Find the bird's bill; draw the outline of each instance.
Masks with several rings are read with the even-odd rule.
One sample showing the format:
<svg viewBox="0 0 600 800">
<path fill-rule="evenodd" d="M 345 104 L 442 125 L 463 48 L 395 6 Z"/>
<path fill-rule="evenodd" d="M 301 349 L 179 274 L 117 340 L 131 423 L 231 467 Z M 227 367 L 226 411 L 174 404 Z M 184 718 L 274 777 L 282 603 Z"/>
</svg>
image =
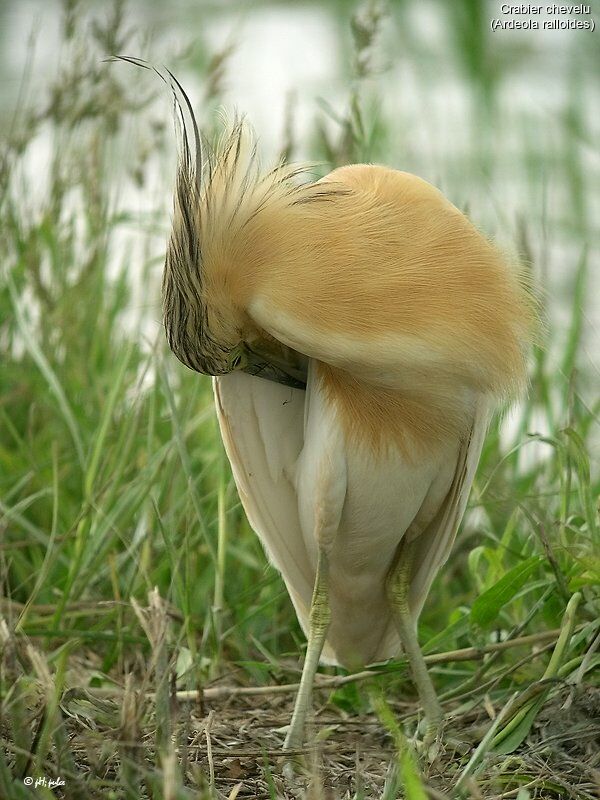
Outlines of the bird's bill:
<svg viewBox="0 0 600 800">
<path fill-rule="evenodd" d="M 248 374 L 259 377 L 297 389 L 306 389 L 307 373 L 307 365 L 296 359 L 297 363 L 278 358 L 272 353 L 261 352 L 245 347 L 245 363 L 241 370 Z"/>
</svg>

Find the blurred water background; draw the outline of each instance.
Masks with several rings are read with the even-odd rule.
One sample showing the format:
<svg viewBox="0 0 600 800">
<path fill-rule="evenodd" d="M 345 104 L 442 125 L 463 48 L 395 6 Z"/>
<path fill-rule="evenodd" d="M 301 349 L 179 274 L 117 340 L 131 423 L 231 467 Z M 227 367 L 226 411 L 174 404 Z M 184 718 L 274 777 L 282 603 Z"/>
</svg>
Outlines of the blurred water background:
<svg viewBox="0 0 600 800">
<path fill-rule="evenodd" d="M 119 3 L 5 0 L 0 7 L 0 108 L 3 132 L 9 130 L 24 107 L 41 108 L 60 101 L 60 82 L 78 81 L 72 60 L 108 56 L 93 34 L 99 20 L 116 13 L 124 14 L 122 44 L 128 53 L 171 66 L 188 91 L 203 127 L 215 129 L 217 108 L 245 112 L 258 132 L 265 161 L 284 153 L 291 158 L 328 159 L 327 142 L 338 141 L 334 156 L 343 159 L 343 129 L 358 96 L 367 129 L 363 157 L 414 172 L 436 184 L 480 226 L 530 264 L 547 301 L 553 348 L 562 354 L 573 317 L 574 296 L 585 301 L 582 369 L 597 379 L 600 323 L 600 293 L 598 289 L 598 248 L 600 209 L 600 94 L 598 33 L 579 30 L 490 30 L 493 18 L 528 20 L 532 16 L 503 14 L 501 2 L 406 0 L 378 5 L 383 11 L 376 42 L 364 50 L 367 63 L 357 66 L 350 21 L 359 4 L 347 2 L 211 2 L 186 0 Z M 159 327 L 158 277 L 168 229 L 175 148 L 167 93 L 149 75 L 123 64 L 107 65 L 141 98 L 156 95 L 143 114 L 132 116 L 130 126 L 122 130 L 114 157 L 113 204 L 123 212 L 123 226 L 114 239 L 112 257 L 117 272 L 127 253 L 129 275 L 146 277 L 137 287 L 133 308 L 147 331 Z M 40 125 L 18 170 L 33 215 L 47 188 L 57 132 L 50 126 Z M 64 42 L 68 18 L 89 36 L 89 47 L 79 41 L 69 49 Z M 149 236 L 142 240 L 135 232 L 145 219 Z M 598 19 L 598 2 L 588 14 L 572 19 Z"/>
</svg>

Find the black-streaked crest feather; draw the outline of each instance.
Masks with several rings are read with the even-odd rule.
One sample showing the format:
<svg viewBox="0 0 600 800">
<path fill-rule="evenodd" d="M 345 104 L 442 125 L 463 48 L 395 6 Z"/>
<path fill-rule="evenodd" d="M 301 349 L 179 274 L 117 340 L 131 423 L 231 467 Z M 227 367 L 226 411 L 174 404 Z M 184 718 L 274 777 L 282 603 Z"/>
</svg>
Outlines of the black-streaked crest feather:
<svg viewBox="0 0 600 800">
<path fill-rule="evenodd" d="M 193 160 L 197 185 L 198 189 L 200 189 L 202 177 L 203 162 L 202 151 L 202 143 L 196 119 L 189 98 L 177 78 L 172 74 L 170 70 L 165 68 L 170 80 L 169 84 L 177 103 L 182 118 L 184 135 L 189 147 L 189 143 L 186 131 L 187 129 L 185 118 L 184 105 L 187 110 L 192 129 L 194 140 L 194 147 Z M 184 100 L 182 105 L 181 98 Z"/>
<path fill-rule="evenodd" d="M 200 190 L 203 176 L 203 153 L 206 149 L 206 144 L 201 137 L 195 116 L 188 96 L 178 80 L 168 68 L 164 67 L 164 72 L 151 63 L 139 58 L 125 55 L 116 55 L 105 60 L 110 61 L 123 61 L 153 72 L 168 86 L 172 93 L 174 104 L 175 127 L 180 143 L 182 161 L 188 171 L 193 173 L 198 191 Z M 191 148 L 188 133 L 190 129 L 193 135 L 193 149 Z"/>
</svg>

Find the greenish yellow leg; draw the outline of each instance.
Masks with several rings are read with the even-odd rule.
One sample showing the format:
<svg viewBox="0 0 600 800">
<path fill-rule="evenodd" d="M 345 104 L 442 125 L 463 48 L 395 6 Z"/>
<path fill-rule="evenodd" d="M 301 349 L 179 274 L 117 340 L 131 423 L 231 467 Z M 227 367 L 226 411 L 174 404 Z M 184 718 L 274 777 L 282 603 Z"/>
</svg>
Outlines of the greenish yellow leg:
<svg viewBox="0 0 600 800">
<path fill-rule="evenodd" d="M 318 559 L 316 576 L 310 610 L 308 644 L 299 689 L 297 694 L 291 722 L 284 744 L 284 750 L 294 750 L 300 748 L 303 743 L 306 716 L 312 704 L 312 692 L 314 679 L 330 622 L 331 616 L 328 593 L 328 558 L 326 553 L 320 548 Z"/>
<path fill-rule="evenodd" d="M 396 562 L 388 578 L 388 597 L 404 651 L 410 666 L 414 682 L 417 688 L 426 719 L 426 729 L 423 745 L 426 747 L 435 741 L 440 731 L 443 719 L 443 712 L 427 669 L 418 641 L 413 618 L 409 607 L 408 596 L 414 556 L 415 543 L 403 541 L 399 547 Z"/>
</svg>

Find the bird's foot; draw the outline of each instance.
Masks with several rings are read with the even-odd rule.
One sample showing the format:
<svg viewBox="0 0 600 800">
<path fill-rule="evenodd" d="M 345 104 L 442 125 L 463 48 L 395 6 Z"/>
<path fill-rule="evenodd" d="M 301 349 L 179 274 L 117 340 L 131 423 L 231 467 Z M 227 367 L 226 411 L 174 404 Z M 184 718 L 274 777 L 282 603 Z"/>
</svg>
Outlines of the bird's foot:
<svg viewBox="0 0 600 800">
<path fill-rule="evenodd" d="M 283 752 L 285 759 L 283 767 L 283 774 L 285 779 L 292 785 L 297 777 L 306 771 L 306 763 L 304 755 L 302 751 L 303 739 L 303 728 L 293 724 L 293 721 L 287 731 L 283 747 Z"/>
<path fill-rule="evenodd" d="M 442 736 L 443 724 L 437 721 L 430 723 L 426 719 L 418 725 L 413 738 L 411 742 L 417 754 L 422 761 L 428 764 L 432 764 L 438 758 L 442 743 Z M 424 726 L 424 732 L 422 738 L 419 737 L 420 731 Z"/>
<path fill-rule="evenodd" d="M 307 768 L 304 756 L 296 754 L 292 755 L 286 753 L 282 771 L 285 779 L 291 786 L 295 785 L 298 778 L 306 773 Z"/>
</svg>

